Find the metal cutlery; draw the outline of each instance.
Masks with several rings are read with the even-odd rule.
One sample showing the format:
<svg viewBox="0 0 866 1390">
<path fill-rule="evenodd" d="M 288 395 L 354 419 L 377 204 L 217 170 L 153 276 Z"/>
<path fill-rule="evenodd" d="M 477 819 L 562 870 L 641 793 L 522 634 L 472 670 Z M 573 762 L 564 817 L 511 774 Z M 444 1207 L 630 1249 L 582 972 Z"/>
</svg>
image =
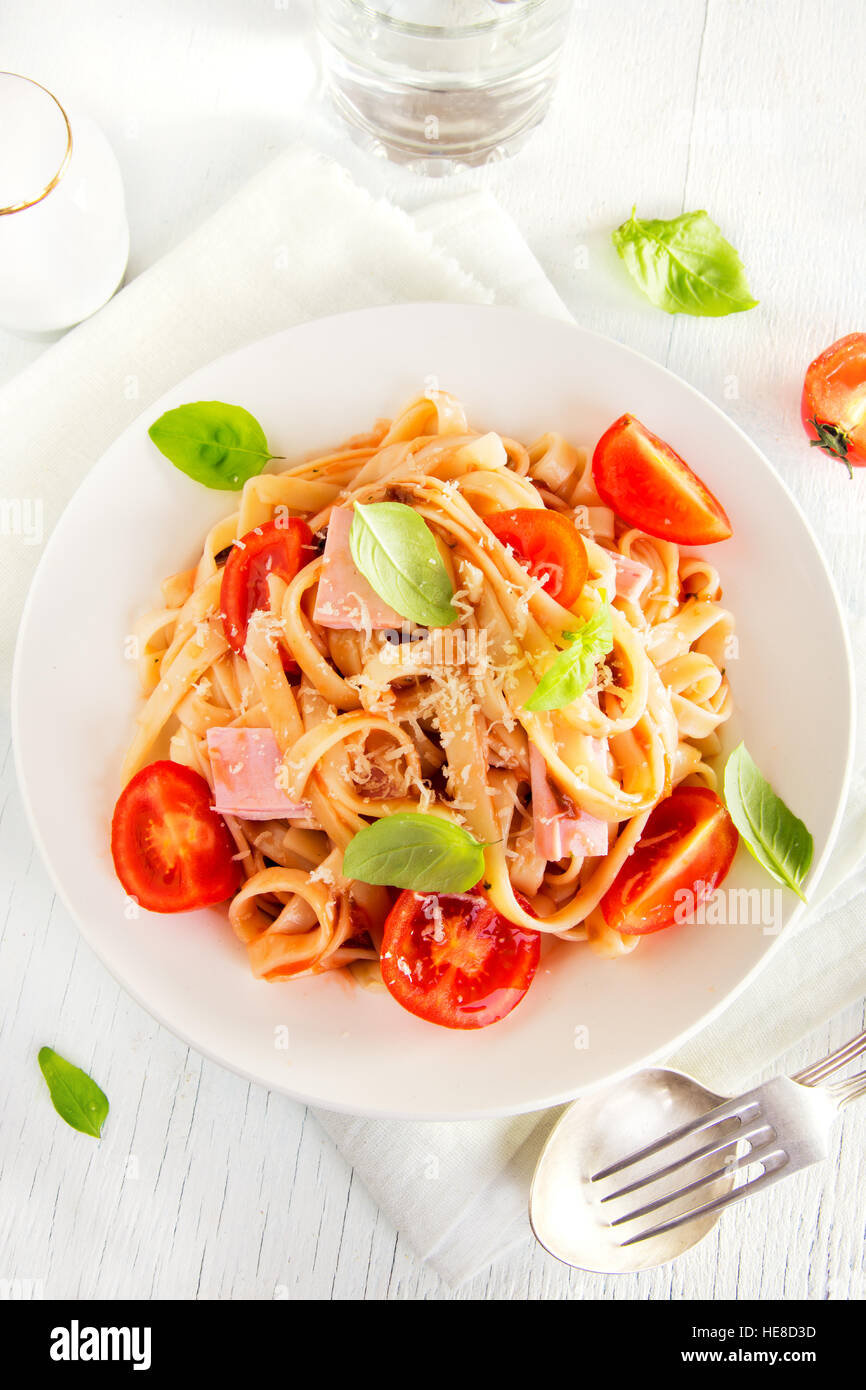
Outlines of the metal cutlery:
<svg viewBox="0 0 866 1390">
<path fill-rule="evenodd" d="M 675 1257 L 704 1237 L 727 1207 L 828 1156 L 831 1124 L 840 1109 L 866 1092 L 866 1071 L 836 1082 L 827 1080 L 866 1050 L 866 1031 L 839 1049 L 791 1077 L 778 1077 L 733 1099 L 715 1095 L 684 1074 L 658 1068 L 645 1071 L 572 1103 L 552 1132 L 539 1159 L 530 1196 L 530 1218 L 537 1237 L 553 1255 L 579 1267 L 618 1273 L 652 1267 Z"/>
</svg>

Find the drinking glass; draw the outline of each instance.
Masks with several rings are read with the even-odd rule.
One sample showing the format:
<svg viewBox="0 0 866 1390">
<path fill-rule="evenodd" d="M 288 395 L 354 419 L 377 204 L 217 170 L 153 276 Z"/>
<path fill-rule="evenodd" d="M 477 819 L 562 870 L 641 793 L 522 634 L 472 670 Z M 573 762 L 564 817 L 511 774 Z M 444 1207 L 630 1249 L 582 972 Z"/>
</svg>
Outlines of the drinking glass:
<svg viewBox="0 0 866 1390">
<path fill-rule="evenodd" d="M 120 168 L 104 135 L 87 115 L 75 114 L 71 119 L 55 96 L 31 78 L 0 71 L 0 325 L 20 334 L 46 334 L 69 327 L 91 314 L 109 299 L 123 280 L 129 252 L 129 238 Z"/>
<path fill-rule="evenodd" d="M 364 144 L 423 173 L 450 173 L 456 167 L 478 165 L 514 152 L 543 117 L 549 106 L 572 5 L 568 0 L 355 0 L 316 0 L 315 12 L 329 98 Z"/>
</svg>

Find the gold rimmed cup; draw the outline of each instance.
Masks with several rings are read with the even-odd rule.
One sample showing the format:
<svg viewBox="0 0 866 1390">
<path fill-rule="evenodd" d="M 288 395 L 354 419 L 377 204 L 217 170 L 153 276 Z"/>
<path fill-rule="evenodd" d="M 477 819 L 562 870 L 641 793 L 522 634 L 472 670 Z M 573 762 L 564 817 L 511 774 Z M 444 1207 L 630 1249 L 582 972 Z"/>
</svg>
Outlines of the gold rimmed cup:
<svg viewBox="0 0 866 1390">
<path fill-rule="evenodd" d="M 92 314 L 108 300 L 123 280 L 129 252 L 129 234 L 121 174 L 114 154 L 104 134 L 84 111 L 68 111 L 51 91 L 36 80 L 20 73 L 0 71 L 0 238 L 0 327 L 12 332 L 40 336 L 60 332 Z"/>
<path fill-rule="evenodd" d="M 59 162 L 46 178 L 46 171 L 40 171 L 33 183 L 39 185 L 30 193 L 4 205 L 0 205 L 0 217 L 23 211 L 38 204 L 57 186 L 67 169 L 72 155 L 73 143 L 72 130 L 67 113 L 55 95 L 41 84 L 22 74 L 0 70 L 0 96 L 4 82 L 23 83 L 43 94 L 49 99 L 61 119 L 65 138 Z"/>
</svg>

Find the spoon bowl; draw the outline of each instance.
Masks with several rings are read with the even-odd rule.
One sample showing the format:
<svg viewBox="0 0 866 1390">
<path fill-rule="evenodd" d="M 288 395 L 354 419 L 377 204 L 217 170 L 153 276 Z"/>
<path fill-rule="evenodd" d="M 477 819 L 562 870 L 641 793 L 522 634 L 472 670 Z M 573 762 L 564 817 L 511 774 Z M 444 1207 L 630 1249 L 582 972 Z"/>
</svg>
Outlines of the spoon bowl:
<svg viewBox="0 0 866 1390">
<path fill-rule="evenodd" d="M 634 1194 L 605 1204 L 604 1196 L 622 1186 L 622 1176 L 591 1183 L 592 1175 L 666 1134 L 698 1118 L 728 1098 L 714 1094 L 681 1072 L 655 1067 L 635 1073 L 609 1087 L 594 1091 L 570 1104 L 549 1136 L 536 1165 L 530 1192 L 529 1215 L 534 1235 L 547 1251 L 566 1264 L 595 1273 L 631 1273 L 658 1266 L 676 1258 L 708 1235 L 718 1220 L 719 1213 L 708 1214 L 674 1230 L 628 1245 L 623 1244 L 653 1224 L 652 1217 L 611 1227 L 610 1221 L 636 1207 Z M 724 1174 L 702 1190 L 702 1200 L 709 1201 L 728 1192 L 734 1183 L 733 1174 Z M 682 1187 L 683 1175 L 676 1173 L 654 1185 L 653 1198 Z M 718 1155 L 693 1163 L 689 1177 L 705 1176 L 719 1167 Z M 669 1150 L 672 1161 L 694 1149 L 694 1140 L 687 1138 Z M 629 1171 L 630 1182 L 653 1170 L 652 1157 Z M 672 1215 L 687 1210 L 691 1201 L 687 1196 L 665 1213 Z"/>
</svg>

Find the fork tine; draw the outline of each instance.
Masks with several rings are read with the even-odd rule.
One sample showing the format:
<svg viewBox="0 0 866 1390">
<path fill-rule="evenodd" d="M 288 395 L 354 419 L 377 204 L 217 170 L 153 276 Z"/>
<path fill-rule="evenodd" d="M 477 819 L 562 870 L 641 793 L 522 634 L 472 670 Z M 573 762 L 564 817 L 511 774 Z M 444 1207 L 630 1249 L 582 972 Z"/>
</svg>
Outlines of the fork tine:
<svg viewBox="0 0 866 1390">
<path fill-rule="evenodd" d="M 775 1156 L 781 1161 L 772 1168 L 766 1168 L 762 1174 L 719 1198 L 713 1200 L 678 1216 L 665 1223 L 655 1226 L 632 1237 L 622 1243 L 623 1247 L 629 1246 L 674 1229 L 699 1216 L 722 1210 L 786 1176 L 787 1156 L 783 1150 L 777 1150 L 762 1161 L 766 1164 Z"/>
<path fill-rule="evenodd" d="M 595 1182 L 611 1176 L 644 1159 L 652 1156 L 681 1139 L 700 1132 L 726 1119 L 737 1117 L 744 1122 L 753 1118 L 760 1112 L 760 1101 L 750 1099 L 747 1095 L 727 1102 L 707 1112 L 703 1116 L 664 1135 L 652 1143 L 625 1156 L 615 1163 L 590 1176 L 590 1181 Z"/>
<path fill-rule="evenodd" d="M 611 1227 L 619 1226 L 648 1215 L 713 1182 L 720 1178 L 746 1169 L 779 1151 L 775 1135 L 763 1145 L 755 1148 L 734 1161 L 725 1163 L 711 1173 L 698 1178 L 677 1190 L 663 1195 L 625 1216 L 617 1217 L 609 1223 Z"/>
<path fill-rule="evenodd" d="M 667 1176 L 700 1159 L 711 1156 L 742 1141 L 753 1140 L 764 1134 L 776 1138 L 769 1123 L 758 1118 L 750 1127 L 741 1126 L 730 1135 L 692 1151 L 662 1168 L 658 1169 L 603 1197 L 601 1202 L 610 1202 L 649 1185 Z"/>
</svg>

